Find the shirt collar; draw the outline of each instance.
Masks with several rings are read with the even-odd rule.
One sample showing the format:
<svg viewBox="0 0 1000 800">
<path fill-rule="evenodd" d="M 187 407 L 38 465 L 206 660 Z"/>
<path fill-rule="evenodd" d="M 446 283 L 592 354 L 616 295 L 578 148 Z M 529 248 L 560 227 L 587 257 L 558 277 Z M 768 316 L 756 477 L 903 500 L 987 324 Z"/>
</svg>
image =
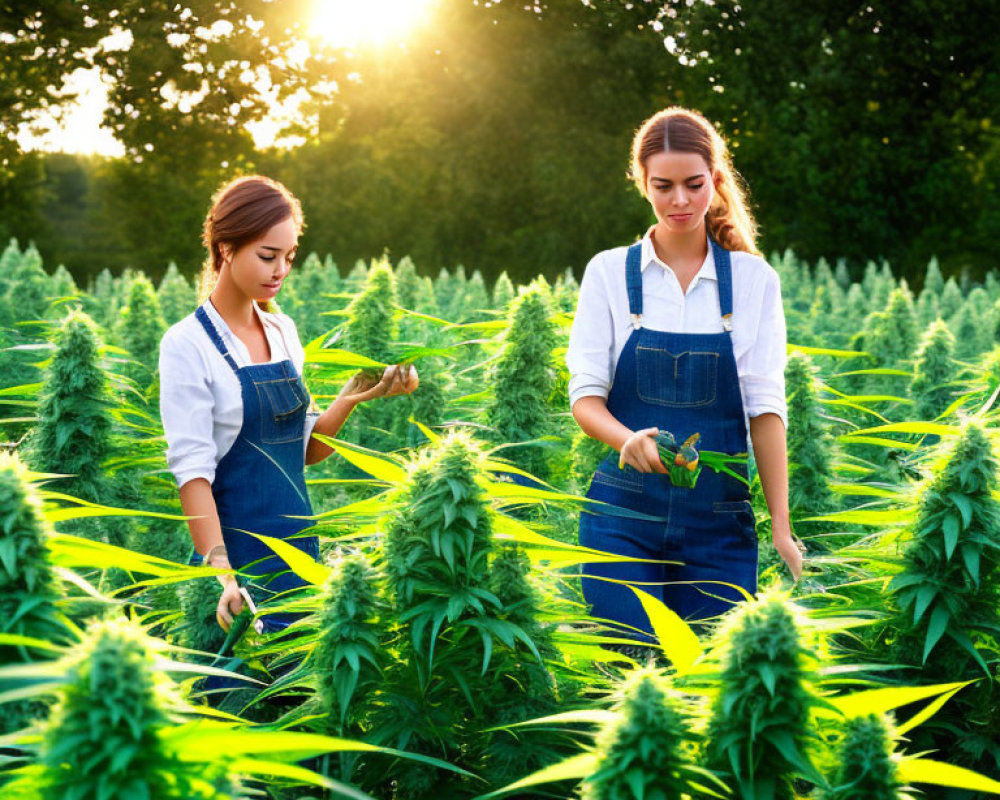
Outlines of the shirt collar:
<svg viewBox="0 0 1000 800">
<path fill-rule="evenodd" d="M 665 270 L 670 268 L 665 264 L 656 255 L 651 236 L 654 227 L 652 225 L 641 240 L 641 270 L 645 271 L 648 266 L 655 264 Z M 714 257 L 714 252 L 706 233 L 708 245 L 707 255 L 701 267 L 692 280 L 692 284 L 698 280 L 708 279 L 718 281 Z"/>
</svg>

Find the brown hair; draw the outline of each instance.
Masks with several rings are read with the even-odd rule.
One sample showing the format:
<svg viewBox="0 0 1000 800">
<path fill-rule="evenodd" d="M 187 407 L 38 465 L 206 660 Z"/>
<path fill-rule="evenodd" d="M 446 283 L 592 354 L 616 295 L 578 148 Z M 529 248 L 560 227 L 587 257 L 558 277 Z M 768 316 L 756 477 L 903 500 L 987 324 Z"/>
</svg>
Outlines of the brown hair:
<svg viewBox="0 0 1000 800">
<path fill-rule="evenodd" d="M 724 140 L 704 116 L 695 111 L 675 106 L 660 111 L 645 121 L 635 134 L 632 147 L 631 178 L 646 198 L 646 161 L 657 153 L 673 151 L 695 153 L 702 156 L 713 173 L 718 172 L 721 178 L 716 184 L 716 193 L 706 215 L 706 224 L 709 234 L 726 249 L 761 254 L 756 245 L 757 226 L 746 200 L 746 189 L 742 178 L 733 166 L 728 148 Z"/>
<path fill-rule="evenodd" d="M 290 191 L 280 183 L 264 176 L 254 175 L 237 178 L 221 186 L 213 196 L 211 208 L 203 224 L 202 241 L 208 252 L 201 276 L 200 288 L 201 302 L 210 294 L 222 265 L 222 245 L 230 246 L 233 252 L 263 236 L 271 227 L 291 217 L 300 233 L 305 226 L 300 203 Z"/>
</svg>

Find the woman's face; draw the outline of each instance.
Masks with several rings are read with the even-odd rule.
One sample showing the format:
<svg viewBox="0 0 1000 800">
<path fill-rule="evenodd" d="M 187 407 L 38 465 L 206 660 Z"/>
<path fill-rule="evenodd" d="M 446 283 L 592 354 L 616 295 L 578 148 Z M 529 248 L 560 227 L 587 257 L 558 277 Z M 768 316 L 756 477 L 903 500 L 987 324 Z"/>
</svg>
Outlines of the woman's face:
<svg viewBox="0 0 1000 800">
<path fill-rule="evenodd" d="M 646 194 L 661 227 L 668 233 L 684 233 L 696 230 L 701 226 L 714 196 L 714 177 L 708 163 L 701 155 L 689 152 L 671 151 L 658 153 L 649 157 L 645 163 L 646 177 L 645 186 Z"/>
<path fill-rule="evenodd" d="M 290 271 L 297 250 L 298 230 L 292 217 L 272 226 L 263 236 L 243 246 L 234 252 L 223 244 L 223 261 L 222 272 L 228 272 L 229 281 L 240 291 L 253 301 L 265 301 L 274 298 L 278 293 L 284 279 Z"/>
</svg>

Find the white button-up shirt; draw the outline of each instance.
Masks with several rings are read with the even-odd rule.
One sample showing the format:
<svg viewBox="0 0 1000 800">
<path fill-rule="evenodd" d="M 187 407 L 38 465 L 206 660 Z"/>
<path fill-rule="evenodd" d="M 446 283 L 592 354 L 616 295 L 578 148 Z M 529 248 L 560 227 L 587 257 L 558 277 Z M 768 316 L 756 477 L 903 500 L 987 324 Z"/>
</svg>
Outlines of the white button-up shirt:
<svg viewBox="0 0 1000 800">
<path fill-rule="evenodd" d="M 778 275 L 763 258 L 744 252 L 731 252 L 733 295 L 732 340 L 746 418 L 776 412 L 787 426 L 787 409 L 784 385 L 786 353 L 786 332 Z M 633 329 L 628 300 L 625 267 L 627 247 L 620 247 L 598 253 L 588 264 L 581 285 L 576 313 L 565 358 L 571 377 L 569 383 L 570 405 L 585 396 L 608 397 L 618 359 Z M 643 311 L 640 324 L 649 329 L 679 333 L 717 333 L 723 331 L 719 300 L 718 282 L 712 247 L 684 293 L 673 270 L 656 256 L 649 231 L 641 241 L 641 258 Z"/>
<path fill-rule="evenodd" d="M 205 478 L 211 484 L 214 480 L 217 465 L 236 441 L 243 424 L 243 404 L 239 380 L 193 313 L 172 326 L 162 338 L 159 353 L 160 411 L 167 444 L 167 464 L 179 487 L 196 478 Z M 267 313 L 254 304 L 254 308 L 263 325 L 271 353 L 271 364 L 290 359 L 301 376 L 305 356 L 295 325 L 288 315 Z M 246 345 L 231 331 L 210 301 L 202 305 L 217 330 L 224 344 L 239 367 L 250 365 L 252 361 Z M 305 441 L 307 445 L 318 415 L 308 413 L 305 423 Z"/>
</svg>

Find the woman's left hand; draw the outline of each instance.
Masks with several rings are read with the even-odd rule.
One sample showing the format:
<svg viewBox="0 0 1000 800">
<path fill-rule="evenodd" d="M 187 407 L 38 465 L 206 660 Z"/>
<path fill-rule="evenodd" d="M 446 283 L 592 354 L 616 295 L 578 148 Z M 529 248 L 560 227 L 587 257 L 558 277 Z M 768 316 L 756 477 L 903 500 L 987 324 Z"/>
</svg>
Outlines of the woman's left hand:
<svg viewBox="0 0 1000 800">
<path fill-rule="evenodd" d="M 794 580 L 798 581 L 802 573 L 805 550 L 804 545 L 793 535 L 789 524 L 776 524 L 772 521 L 773 528 L 772 533 L 773 544 L 792 574 Z"/>
<path fill-rule="evenodd" d="M 379 397 L 390 397 L 395 395 L 412 393 L 419 386 L 419 380 L 416 368 L 411 364 L 405 365 L 393 365 L 385 368 L 381 377 L 377 382 L 373 377 L 362 372 L 355 374 L 343 388 L 338 396 L 357 404 Z"/>
</svg>

